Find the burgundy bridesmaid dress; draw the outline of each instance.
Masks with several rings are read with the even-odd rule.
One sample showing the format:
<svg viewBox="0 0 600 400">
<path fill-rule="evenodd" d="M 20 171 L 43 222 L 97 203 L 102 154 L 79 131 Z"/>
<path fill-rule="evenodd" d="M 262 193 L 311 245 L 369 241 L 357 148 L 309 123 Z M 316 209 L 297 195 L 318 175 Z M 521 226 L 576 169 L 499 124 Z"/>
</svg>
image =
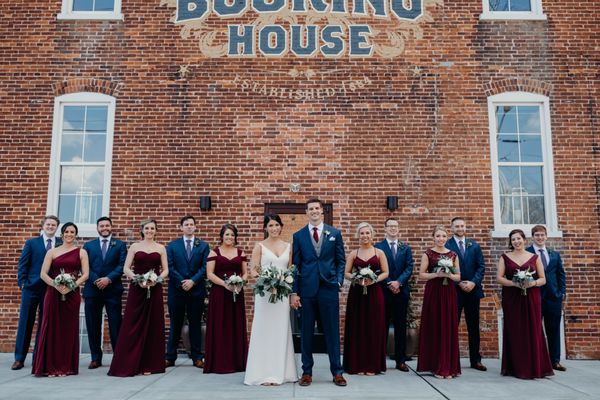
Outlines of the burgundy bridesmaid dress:
<svg viewBox="0 0 600 400">
<path fill-rule="evenodd" d="M 39 338 L 33 363 L 32 373 L 36 376 L 61 375 L 78 375 L 79 359 L 79 314 L 81 299 L 78 288 L 65 295 L 66 300 L 62 300 L 62 296 L 56 289 L 49 287 L 46 291 L 44 299 L 44 309 Z M 81 273 L 80 249 L 76 248 L 55 258 L 52 262 L 48 275 L 53 279 L 63 270 L 76 278 Z"/>
<path fill-rule="evenodd" d="M 232 292 L 219 285 L 213 285 L 210 292 L 207 318 L 204 373 L 217 373 L 221 374 L 245 371 L 248 349 L 248 342 L 246 328 L 245 304 L 243 291 L 239 293 L 234 301 Z M 246 259 L 239 248 L 236 258 L 230 259 L 220 254 L 219 248 L 215 249 L 216 256 L 207 258 L 207 261 L 215 260 L 215 275 L 224 280 L 234 274 L 239 276 L 243 275 L 243 263 Z"/>
<path fill-rule="evenodd" d="M 385 308 L 382 288 L 380 284 L 374 284 L 367 287 L 367 294 L 363 294 L 363 286 L 357 285 L 352 285 L 349 291 L 346 309 L 343 363 L 344 371 L 350 374 L 367 373 L 379 374 L 386 371 L 386 337 Z M 375 255 L 366 261 L 356 257 L 353 264 L 353 270 L 369 266 L 374 272 L 380 270 L 380 262 L 378 257 Z"/>
<path fill-rule="evenodd" d="M 502 359 L 501 374 L 514 376 L 523 379 L 531 379 L 554 375 L 542 327 L 541 296 L 539 287 L 533 287 L 526 290 L 527 295 L 523 295 L 522 290 L 516 287 L 502 287 L 502 305 L 504 318 Z M 510 259 L 507 255 L 503 254 L 506 278 L 510 280 L 518 270 L 525 270 L 536 271 L 536 265 L 537 255 L 533 255 L 527 262 L 520 266 Z M 533 273 L 535 279 L 538 273 Z"/>
<path fill-rule="evenodd" d="M 150 289 L 150 295 L 148 299 L 148 290 L 130 283 L 122 324 L 108 375 L 122 377 L 126 377 L 144 374 L 165 373 L 165 330 L 163 296 L 162 284 L 157 284 Z M 133 271 L 137 274 L 143 274 L 153 269 L 158 276 L 161 272 L 161 255 L 157 252 L 147 253 L 143 251 L 139 251 L 134 254 Z"/>
<path fill-rule="evenodd" d="M 424 293 L 420 325 L 419 344 L 419 351 L 417 367 L 417 372 L 431 372 L 436 375 L 445 377 L 450 376 L 457 376 L 461 374 L 458 333 L 458 313 L 456 289 L 454 282 L 448 278 L 446 286 L 443 283 L 444 277 L 427 280 Z M 440 258 L 445 257 L 455 260 L 457 256 L 455 252 L 439 253 L 429 249 L 425 253 L 430 261 L 426 272 L 433 273 Z"/>
</svg>

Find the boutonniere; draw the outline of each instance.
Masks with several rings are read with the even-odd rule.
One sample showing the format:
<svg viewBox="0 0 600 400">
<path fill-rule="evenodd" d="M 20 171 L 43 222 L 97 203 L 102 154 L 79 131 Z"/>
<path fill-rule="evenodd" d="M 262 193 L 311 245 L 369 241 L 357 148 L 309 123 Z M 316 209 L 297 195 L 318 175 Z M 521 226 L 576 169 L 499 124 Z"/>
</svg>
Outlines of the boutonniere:
<svg viewBox="0 0 600 400">
<path fill-rule="evenodd" d="M 323 232 L 325 236 L 329 236 L 331 234 L 330 231 L 326 230 L 323 230 Z"/>
<path fill-rule="evenodd" d="M 468 248 L 472 246 L 473 244 L 473 242 L 468 240 L 466 242 L 466 248 Z"/>
<path fill-rule="evenodd" d="M 200 245 L 200 239 L 196 238 L 195 237 L 193 246 L 196 247 Z"/>
<path fill-rule="evenodd" d="M 113 239 L 111 239 L 109 243 L 109 248 L 113 248 L 116 244 L 115 240 Z"/>
</svg>

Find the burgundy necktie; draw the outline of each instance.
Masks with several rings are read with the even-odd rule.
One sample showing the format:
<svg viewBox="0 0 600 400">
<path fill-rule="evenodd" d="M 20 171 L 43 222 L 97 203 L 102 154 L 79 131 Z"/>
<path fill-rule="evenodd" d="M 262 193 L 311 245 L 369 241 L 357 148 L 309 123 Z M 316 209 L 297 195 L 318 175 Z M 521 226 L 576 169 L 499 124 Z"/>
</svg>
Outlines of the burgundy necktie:
<svg viewBox="0 0 600 400">
<path fill-rule="evenodd" d="M 316 243 L 318 243 L 319 240 L 318 229 L 317 227 L 313 227 L 313 238 Z"/>
</svg>

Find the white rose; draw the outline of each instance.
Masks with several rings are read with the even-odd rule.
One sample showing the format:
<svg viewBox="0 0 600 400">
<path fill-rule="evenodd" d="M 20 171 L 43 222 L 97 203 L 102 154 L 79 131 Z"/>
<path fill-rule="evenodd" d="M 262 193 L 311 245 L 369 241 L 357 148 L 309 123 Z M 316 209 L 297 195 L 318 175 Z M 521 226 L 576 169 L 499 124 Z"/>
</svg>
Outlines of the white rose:
<svg viewBox="0 0 600 400">
<path fill-rule="evenodd" d="M 361 268 L 359 272 L 361 276 L 362 275 L 365 276 L 370 274 L 371 270 L 368 268 Z"/>
<path fill-rule="evenodd" d="M 291 284 L 295 281 L 294 280 L 292 276 L 288 276 L 285 278 L 285 282 L 289 284 Z"/>
</svg>

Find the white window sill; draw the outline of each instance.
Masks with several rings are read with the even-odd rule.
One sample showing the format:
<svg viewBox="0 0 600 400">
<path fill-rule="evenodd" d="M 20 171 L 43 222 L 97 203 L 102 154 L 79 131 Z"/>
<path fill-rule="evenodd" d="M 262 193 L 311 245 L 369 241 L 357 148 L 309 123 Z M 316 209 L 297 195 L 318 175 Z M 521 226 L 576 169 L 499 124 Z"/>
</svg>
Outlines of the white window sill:
<svg viewBox="0 0 600 400">
<path fill-rule="evenodd" d="M 499 238 L 508 239 L 509 234 L 512 229 L 500 229 L 491 231 L 491 238 Z M 563 236 L 562 231 L 548 229 L 547 236 L 549 238 L 562 238 Z M 531 230 L 534 225 L 528 225 L 517 228 L 522 229 L 526 236 L 530 238 Z"/>
<path fill-rule="evenodd" d="M 497 21 L 506 20 L 541 20 L 547 20 L 547 16 L 544 14 L 536 14 L 528 12 L 490 12 L 486 13 L 482 13 L 479 18 L 481 20 Z"/>
<path fill-rule="evenodd" d="M 82 12 L 80 13 L 72 13 L 64 14 L 66 13 L 61 13 L 56 16 L 57 20 L 111 20 L 120 21 L 124 20 L 124 15 L 120 13 L 116 14 L 117 13 L 93 12 Z"/>
</svg>

